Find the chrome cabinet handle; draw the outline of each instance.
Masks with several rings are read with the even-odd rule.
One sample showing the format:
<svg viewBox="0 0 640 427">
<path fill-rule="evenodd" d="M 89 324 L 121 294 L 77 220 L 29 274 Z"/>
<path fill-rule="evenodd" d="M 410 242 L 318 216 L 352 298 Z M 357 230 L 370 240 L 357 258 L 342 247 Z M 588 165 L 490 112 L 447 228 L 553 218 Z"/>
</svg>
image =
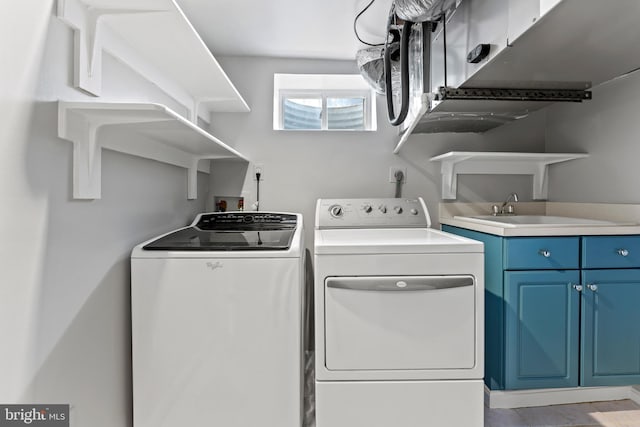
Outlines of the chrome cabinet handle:
<svg viewBox="0 0 640 427">
<path fill-rule="evenodd" d="M 551 252 L 545 249 L 540 249 L 538 253 L 544 257 L 547 258 L 551 256 Z"/>
<path fill-rule="evenodd" d="M 596 292 L 598 288 L 596 284 L 589 284 L 588 283 L 587 288 L 590 290 L 594 292 Z"/>
<path fill-rule="evenodd" d="M 629 251 L 626 249 L 618 249 L 617 252 L 620 255 L 624 257 L 628 256 L 629 255 Z"/>
<path fill-rule="evenodd" d="M 583 290 L 583 286 L 581 285 L 573 284 L 572 286 L 576 291 L 581 292 Z"/>
</svg>

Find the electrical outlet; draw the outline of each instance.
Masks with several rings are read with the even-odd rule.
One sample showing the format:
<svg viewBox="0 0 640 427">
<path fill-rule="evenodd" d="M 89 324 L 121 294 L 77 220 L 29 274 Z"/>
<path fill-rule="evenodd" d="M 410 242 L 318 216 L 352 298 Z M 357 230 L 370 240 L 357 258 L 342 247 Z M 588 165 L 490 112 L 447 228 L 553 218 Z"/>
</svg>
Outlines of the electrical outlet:
<svg viewBox="0 0 640 427">
<path fill-rule="evenodd" d="M 407 181 L 407 168 L 403 167 L 396 166 L 392 166 L 389 170 L 389 182 L 392 183 L 396 183 L 396 179 L 395 175 L 397 171 L 401 171 L 403 174 L 403 178 L 402 183 L 406 183 Z"/>
<path fill-rule="evenodd" d="M 253 166 L 253 181 L 257 181 L 256 176 L 257 172 L 261 174 L 260 181 L 263 182 L 265 177 L 264 172 L 264 164 L 260 163 L 255 163 Z"/>
</svg>

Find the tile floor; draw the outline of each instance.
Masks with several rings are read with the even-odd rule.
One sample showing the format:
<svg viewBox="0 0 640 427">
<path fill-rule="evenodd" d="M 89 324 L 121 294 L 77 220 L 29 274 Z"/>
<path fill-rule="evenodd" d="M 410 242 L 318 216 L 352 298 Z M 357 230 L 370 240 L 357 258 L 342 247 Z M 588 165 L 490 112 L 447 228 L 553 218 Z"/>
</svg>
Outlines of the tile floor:
<svg viewBox="0 0 640 427">
<path fill-rule="evenodd" d="M 640 405 L 630 400 L 621 400 L 619 401 L 597 402 L 529 408 L 503 409 L 490 409 L 485 406 L 485 427 L 569 427 L 640 427 Z"/>
</svg>

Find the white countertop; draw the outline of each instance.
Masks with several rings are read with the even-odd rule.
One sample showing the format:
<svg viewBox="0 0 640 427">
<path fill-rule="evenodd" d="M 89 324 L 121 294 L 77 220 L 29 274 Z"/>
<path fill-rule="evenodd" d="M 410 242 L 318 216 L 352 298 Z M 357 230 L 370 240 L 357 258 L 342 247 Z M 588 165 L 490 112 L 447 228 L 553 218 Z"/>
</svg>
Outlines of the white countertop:
<svg viewBox="0 0 640 427">
<path fill-rule="evenodd" d="M 490 211 L 491 203 L 440 203 L 439 224 L 458 227 L 499 236 L 565 236 L 588 235 L 619 235 L 640 234 L 640 205 L 602 204 L 564 203 L 539 202 L 515 204 L 518 214 L 551 215 L 610 221 L 624 224 L 606 225 L 551 225 L 547 226 L 539 225 L 532 227 L 524 226 L 520 227 L 507 224 L 491 224 L 460 218 L 466 216 L 485 215 Z"/>
<path fill-rule="evenodd" d="M 440 224 L 454 226 L 476 231 L 501 236 L 564 236 L 587 235 L 617 235 L 640 234 L 640 225 L 627 225 L 621 226 L 617 225 L 597 226 L 559 226 L 517 227 L 482 224 L 458 218 L 440 218 Z"/>
</svg>

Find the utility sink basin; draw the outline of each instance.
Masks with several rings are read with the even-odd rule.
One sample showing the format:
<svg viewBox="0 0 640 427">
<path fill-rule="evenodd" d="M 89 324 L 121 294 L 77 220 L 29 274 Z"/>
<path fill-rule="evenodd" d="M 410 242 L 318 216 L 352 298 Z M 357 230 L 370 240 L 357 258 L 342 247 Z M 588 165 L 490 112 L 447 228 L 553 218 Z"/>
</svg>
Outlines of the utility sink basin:
<svg viewBox="0 0 640 427">
<path fill-rule="evenodd" d="M 472 216 L 468 217 L 462 216 L 456 216 L 453 218 L 483 224 L 504 227 L 575 227 L 612 226 L 635 225 L 635 223 L 623 222 L 618 222 L 580 218 L 556 216 L 534 215 L 508 215 L 504 216 L 483 215 L 479 216 Z"/>
</svg>

